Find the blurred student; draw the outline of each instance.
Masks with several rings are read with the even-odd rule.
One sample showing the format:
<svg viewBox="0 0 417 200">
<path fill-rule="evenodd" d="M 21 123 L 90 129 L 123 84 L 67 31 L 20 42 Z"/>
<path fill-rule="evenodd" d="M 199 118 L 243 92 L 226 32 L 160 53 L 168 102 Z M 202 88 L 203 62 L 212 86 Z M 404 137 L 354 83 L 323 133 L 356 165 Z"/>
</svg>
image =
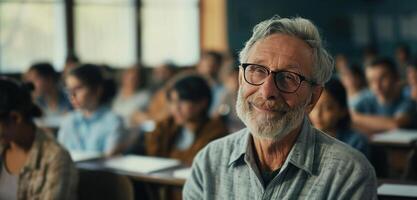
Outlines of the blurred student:
<svg viewBox="0 0 417 200">
<path fill-rule="evenodd" d="M 171 63 L 165 63 L 160 65 L 153 69 L 152 73 L 152 77 L 149 90 L 150 88 L 151 95 L 147 109 L 144 111 L 141 110 L 134 113 L 132 119 L 132 125 L 139 127 L 144 127 L 145 122 L 152 122 L 160 120 L 166 118 L 169 114 L 169 110 L 167 102 L 165 92 L 166 94 L 166 85 L 169 80 L 175 75 L 176 71 L 176 66 Z"/>
<path fill-rule="evenodd" d="M 89 64 L 85 64 L 71 70 L 65 80 L 70 99 L 73 106 L 76 110 L 68 115 L 66 117 L 62 123 L 58 133 L 59 140 L 69 151 L 85 152 L 102 153 L 108 155 L 113 155 L 119 152 L 124 133 L 123 123 L 122 119 L 111 110 L 110 103 L 115 94 L 115 84 L 113 80 L 107 79 L 103 76 L 101 68 L 95 65 Z"/>
<path fill-rule="evenodd" d="M 417 102 L 417 59 L 415 59 L 408 65 L 407 70 L 407 85 L 404 89 L 404 95 L 408 96 L 410 98 L 415 102 Z"/>
<path fill-rule="evenodd" d="M 362 97 L 363 96 L 369 94 L 370 92 L 367 87 L 367 84 L 365 76 L 362 68 L 358 65 L 353 64 L 350 68 L 349 66 L 343 73 L 340 73 L 340 80 L 345 88 L 347 93 L 348 103 L 349 108 L 352 109 L 357 106 L 357 105 Z"/>
<path fill-rule="evenodd" d="M 403 43 L 399 43 L 401 44 L 398 44 L 395 50 L 395 58 L 398 71 L 400 76 L 400 80 L 405 82 L 406 78 L 407 78 L 406 75 L 408 64 L 409 66 L 411 52 L 410 48 L 407 44 Z"/>
<path fill-rule="evenodd" d="M 207 79 L 212 92 L 213 99 L 212 100 L 212 104 L 210 110 L 210 115 L 214 115 L 219 107 L 221 103 L 222 94 L 224 93 L 225 89 L 220 79 L 219 74 L 223 65 L 224 58 L 222 54 L 218 52 L 214 51 L 205 51 L 202 55 L 200 60 L 196 67 L 197 73 L 203 76 Z"/>
<path fill-rule="evenodd" d="M 371 44 L 371 45 L 366 46 L 363 48 L 362 55 L 363 63 L 362 61 L 362 66 L 367 66 L 371 64 L 375 59 L 378 59 L 378 55 L 379 55 L 378 49 L 376 45 Z"/>
<path fill-rule="evenodd" d="M 225 67 L 223 71 L 222 81 L 224 85 L 225 90 L 221 97 L 220 104 L 217 110 L 215 116 L 220 116 L 224 119 L 226 124 L 227 124 L 227 128 L 229 132 L 235 132 L 245 127 L 244 125 L 237 115 L 236 108 L 236 104 L 239 84 L 238 81 L 239 68 L 230 66 L 231 67 Z"/>
<path fill-rule="evenodd" d="M 322 94 L 314 108 L 309 115 L 310 120 L 315 127 L 347 144 L 360 151 L 365 155 L 368 155 L 368 142 L 366 137 L 358 133 L 351 128 L 351 120 L 349 111 L 347 103 L 347 98 L 346 92 L 343 86 L 339 80 L 335 79 L 330 79 L 325 85 Z"/>
<path fill-rule="evenodd" d="M 59 81 L 59 76 L 51 64 L 47 63 L 37 63 L 32 65 L 26 73 L 25 76 L 26 81 L 33 83 L 35 88 L 32 94 L 35 102 L 41 109 L 43 113 L 43 117 L 37 121 L 40 125 L 45 126 L 59 126 L 59 122 L 61 118 L 68 112 L 72 110 L 72 107 L 67 97 L 60 86 Z"/>
<path fill-rule="evenodd" d="M 177 66 L 172 63 L 168 62 L 166 63 L 164 63 L 157 66 L 152 70 L 152 77 L 150 81 L 150 90 L 154 93 L 163 88 L 168 81 L 170 79 L 175 75 L 177 68 Z"/>
<path fill-rule="evenodd" d="M 77 67 L 80 63 L 80 61 L 78 57 L 74 54 L 70 54 L 66 57 L 62 74 L 63 79 L 72 69 L 73 69 Z"/>
<path fill-rule="evenodd" d="M 34 124 L 33 118 L 41 115 L 40 109 L 32 103 L 29 88 L 10 79 L 0 77 L 0 184 L 0 199 L 15 199 L 19 200 L 30 199 L 75 199 L 78 177 L 77 172 L 68 152 L 60 145 L 56 141 L 52 136 L 45 133 Z"/>
<path fill-rule="evenodd" d="M 210 118 L 209 111 L 212 100 L 212 96 L 210 88 L 205 79 L 197 75 L 182 74 L 172 81 L 174 82 L 167 89 L 167 98 L 170 109 L 171 116 L 157 123 L 156 128 L 153 132 L 146 134 L 146 142 L 145 146 L 147 155 L 174 158 L 181 160 L 185 165 L 191 165 L 193 159 L 197 152 L 214 139 L 224 136 L 227 132 L 226 126 L 221 119 L 215 118 Z"/>
<path fill-rule="evenodd" d="M 362 96 L 352 113 L 352 119 L 355 127 L 361 132 L 370 135 L 398 128 L 409 127 L 416 108 L 415 103 L 409 98 L 403 95 L 397 69 L 393 61 L 387 58 L 375 59 L 371 64 L 366 67 L 365 73 L 371 93 L 367 95 Z"/>
<path fill-rule="evenodd" d="M 347 57 L 345 57 L 347 56 L 343 54 L 339 54 L 335 56 L 335 68 L 337 72 L 337 73 L 341 74 L 345 73 L 345 71 L 349 69 L 349 61 Z"/>
<path fill-rule="evenodd" d="M 124 69 L 120 82 L 121 82 L 118 94 L 114 100 L 112 106 L 113 111 L 121 116 L 123 119 L 125 127 L 129 128 L 133 127 L 132 119 L 133 115 L 136 111 L 145 111 L 148 105 L 150 97 L 150 93 L 145 89 L 140 89 L 141 79 L 141 70 L 138 66 L 134 66 L 130 68 L 125 70 Z"/>
</svg>

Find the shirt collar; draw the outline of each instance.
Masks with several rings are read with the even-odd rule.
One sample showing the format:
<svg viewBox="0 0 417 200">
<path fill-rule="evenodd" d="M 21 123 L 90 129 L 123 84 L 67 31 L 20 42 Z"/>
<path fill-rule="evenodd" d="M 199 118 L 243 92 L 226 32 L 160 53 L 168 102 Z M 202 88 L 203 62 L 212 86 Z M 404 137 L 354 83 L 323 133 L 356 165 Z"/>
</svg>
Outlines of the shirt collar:
<svg viewBox="0 0 417 200">
<path fill-rule="evenodd" d="M 101 117 L 109 108 L 108 106 L 100 106 L 91 116 L 87 118 L 83 114 L 79 109 L 76 114 L 76 119 L 77 117 L 78 121 L 89 122 L 94 121 Z"/>
<path fill-rule="evenodd" d="M 233 145 L 233 150 L 230 157 L 228 164 L 228 166 L 232 165 L 234 163 L 245 155 L 248 145 L 250 145 L 249 141 L 253 138 L 250 137 L 252 137 L 248 129 L 246 128 L 239 131 L 240 132 L 244 132 L 243 136 L 240 137 L 236 140 L 235 141 Z M 238 133 L 236 133 L 239 135 L 242 135 Z"/>
<path fill-rule="evenodd" d="M 304 117 L 303 123 L 301 131 L 294 144 L 282 168 L 283 170 L 290 163 L 295 166 L 309 173 L 309 174 L 313 174 L 313 168 L 316 142 L 315 140 L 314 129 L 309 121 L 307 117 Z M 234 162 L 235 163 L 239 160 L 244 159 L 244 155 L 249 152 L 250 147 L 247 145 L 251 145 L 250 141 L 252 137 L 248 129 L 247 128 L 240 131 L 245 132 L 244 135 L 237 139 L 233 145 L 233 150 L 227 166 L 231 166 Z"/>
<path fill-rule="evenodd" d="M 292 149 L 289 154 L 286 162 L 288 162 L 312 175 L 314 170 L 315 151 L 316 147 L 316 141 L 315 132 L 313 127 L 307 117 L 304 117 L 303 123 L 301 131 Z M 288 164 L 285 162 L 283 167 Z"/>
</svg>

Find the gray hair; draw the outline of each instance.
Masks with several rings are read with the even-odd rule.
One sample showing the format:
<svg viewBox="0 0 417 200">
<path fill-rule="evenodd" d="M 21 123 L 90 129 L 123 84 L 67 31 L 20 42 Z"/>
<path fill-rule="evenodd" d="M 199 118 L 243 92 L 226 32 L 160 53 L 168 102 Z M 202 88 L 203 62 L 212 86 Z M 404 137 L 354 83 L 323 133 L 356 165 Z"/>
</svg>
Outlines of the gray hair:
<svg viewBox="0 0 417 200">
<path fill-rule="evenodd" d="M 240 51 L 239 58 L 240 64 L 246 61 L 248 57 L 248 53 L 251 48 L 256 42 L 269 36 L 273 34 L 279 33 L 288 35 L 296 37 L 302 40 L 308 44 L 312 48 L 313 54 L 313 72 L 312 77 L 315 82 L 320 85 L 324 85 L 330 78 L 332 74 L 333 70 L 334 62 L 330 55 L 323 46 L 318 29 L 310 20 L 299 17 L 291 18 L 280 18 L 279 16 L 275 16 L 270 19 L 261 22 L 254 27 L 252 37 L 245 43 L 245 47 Z"/>
</svg>

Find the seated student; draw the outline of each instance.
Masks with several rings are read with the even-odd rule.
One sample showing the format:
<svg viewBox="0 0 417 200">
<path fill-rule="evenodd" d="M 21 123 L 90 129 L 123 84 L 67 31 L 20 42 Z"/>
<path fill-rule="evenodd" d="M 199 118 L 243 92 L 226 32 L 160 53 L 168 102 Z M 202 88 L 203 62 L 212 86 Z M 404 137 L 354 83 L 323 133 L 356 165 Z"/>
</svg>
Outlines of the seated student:
<svg viewBox="0 0 417 200">
<path fill-rule="evenodd" d="M 225 124 L 219 119 L 209 117 L 209 111 L 212 98 L 212 94 L 210 88 L 205 80 L 201 77 L 197 75 L 190 75 L 186 74 L 177 77 L 172 84 L 167 89 L 167 98 L 170 109 L 171 116 L 157 123 L 156 128 L 153 132 L 146 134 L 146 142 L 145 146 L 147 155 L 175 158 L 181 160 L 184 164 L 191 165 L 193 159 L 197 152 L 214 139 L 224 136 L 227 132 Z"/>
<path fill-rule="evenodd" d="M 64 66 L 63 68 L 62 77 L 65 78 L 68 73 L 74 68 L 78 66 L 80 64 L 80 60 L 77 55 L 76 55 L 72 53 L 68 55 L 67 56 L 65 60 Z M 60 80 L 63 82 L 64 82 L 64 80 Z"/>
<path fill-rule="evenodd" d="M 40 109 L 32 103 L 29 88 L 10 79 L 0 77 L 0 199 L 75 199 L 78 177 L 76 169 L 68 152 L 60 145 L 56 141 L 52 136 L 45 133 L 33 123 L 33 118 L 41 115 Z"/>
<path fill-rule="evenodd" d="M 154 68 L 152 72 L 149 90 L 150 90 L 150 98 L 148 106 L 146 111 L 137 111 L 133 114 L 132 119 L 132 125 L 143 128 L 145 123 L 151 121 L 157 121 L 161 120 L 165 118 L 169 115 L 169 110 L 167 105 L 165 91 L 167 82 L 176 74 L 176 66 L 171 63 L 164 63 Z"/>
<path fill-rule="evenodd" d="M 201 58 L 196 67 L 196 72 L 203 76 L 207 79 L 211 89 L 212 93 L 212 104 L 210 110 L 210 116 L 214 116 L 220 105 L 221 101 L 222 95 L 225 91 L 224 85 L 222 83 L 219 79 L 219 73 L 221 70 L 224 63 L 224 56 L 220 52 L 214 51 L 206 51 L 202 53 Z"/>
<path fill-rule="evenodd" d="M 228 132 L 235 132 L 245 127 L 244 125 L 237 115 L 236 110 L 236 104 L 239 84 L 238 81 L 239 68 L 230 66 L 223 68 L 222 80 L 225 90 L 222 94 L 220 104 L 214 116 L 222 116 L 225 121 L 227 125 Z"/>
<path fill-rule="evenodd" d="M 395 50 L 395 58 L 397 66 L 401 80 L 402 81 L 406 80 L 407 67 L 409 66 L 411 51 L 410 46 L 405 43 L 398 43 Z"/>
<path fill-rule="evenodd" d="M 417 59 L 415 59 L 408 65 L 407 70 L 407 81 L 408 85 L 404 88 L 404 95 L 405 95 L 410 98 L 416 102 L 417 102 Z"/>
<path fill-rule="evenodd" d="M 364 95 L 368 95 L 370 92 L 367 87 L 366 79 L 362 68 L 358 65 L 353 64 L 355 65 L 353 65 L 342 72 L 339 77 L 341 82 L 345 88 L 347 93 L 348 103 L 349 109 L 353 109 Z"/>
<path fill-rule="evenodd" d="M 325 84 L 322 94 L 317 103 L 309 115 L 310 120 L 315 127 L 332 136 L 347 144 L 360 151 L 365 155 L 368 155 L 368 142 L 366 137 L 354 131 L 351 127 L 351 120 L 347 103 L 346 91 L 340 81 L 336 79 L 332 79 Z"/>
<path fill-rule="evenodd" d="M 138 66 L 134 66 L 123 71 L 123 73 L 120 81 L 121 81 L 119 92 L 113 102 L 112 107 L 113 111 L 118 114 L 123 118 L 124 124 L 127 128 L 131 128 L 135 125 L 132 124 L 132 117 L 135 111 L 144 111 L 148 104 L 150 98 L 150 94 L 147 90 L 143 89 L 139 89 L 141 81 L 141 70 Z"/>
<path fill-rule="evenodd" d="M 43 117 L 37 121 L 40 125 L 51 126 L 59 126 L 59 121 L 62 116 L 73 109 L 67 97 L 60 87 L 59 80 L 59 76 L 51 64 L 47 63 L 36 63 L 30 67 L 25 76 L 26 81 L 32 82 L 34 84 L 35 88 L 33 92 L 34 101 L 41 109 L 43 113 Z"/>
<path fill-rule="evenodd" d="M 87 152 L 102 153 L 110 156 L 118 152 L 124 132 L 122 118 L 111 111 L 110 103 L 115 93 L 115 85 L 113 81 L 105 79 L 100 67 L 90 64 L 85 64 L 73 69 L 68 75 L 65 80 L 67 89 L 69 93 L 71 103 L 76 110 L 66 116 L 61 125 L 58 134 L 59 141 L 70 151 Z"/>
<path fill-rule="evenodd" d="M 355 107 L 352 113 L 352 120 L 355 128 L 356 128 L 361 132 L 369 135 L 393 129 L 407 127 L 411 125 L 411 119 L 415 112 L 416 107 L 413 101 L 402 93 L 397 70 L 394 63 L 390 59 L 382 58 L 374 61 L 369 65 L 366 68 L 365 72 L 371 93 L 363 96 Z"/>
</svg>

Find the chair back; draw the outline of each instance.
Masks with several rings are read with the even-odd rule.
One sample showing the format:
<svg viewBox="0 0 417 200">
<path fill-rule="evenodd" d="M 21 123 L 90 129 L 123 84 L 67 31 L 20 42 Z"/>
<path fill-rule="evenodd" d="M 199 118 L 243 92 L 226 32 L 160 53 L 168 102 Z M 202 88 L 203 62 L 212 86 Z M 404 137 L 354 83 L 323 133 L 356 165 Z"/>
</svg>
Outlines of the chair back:
<svg viewBox="0 0 417 200">
<path fill-rule="evenodd" d="M 94 199 L 107 200 L 134 200 L 134 192 L 131 180 L 127 177 L 109 172 L 80 169 L 79 172 L 78 200 L 90 200 Z"/>
</svg>

